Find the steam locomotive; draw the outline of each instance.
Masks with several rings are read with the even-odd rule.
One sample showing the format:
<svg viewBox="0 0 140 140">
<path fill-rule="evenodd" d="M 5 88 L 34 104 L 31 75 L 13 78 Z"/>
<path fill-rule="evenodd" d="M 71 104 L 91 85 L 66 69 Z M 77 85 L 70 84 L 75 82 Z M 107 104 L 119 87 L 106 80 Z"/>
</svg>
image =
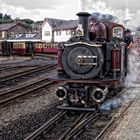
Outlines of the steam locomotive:
<svg viewBox="0 0 140 140">
<path fill-rule="evenodd" d="M 62 105 L 57 107 L 60 109 L 72 110 L 94 111 L 96 107 L 99 107 L 105 100 L 109 96 L 111 92 L 119 89 L 123 86 L 123 82 L 125 77 L 127 73 L 127 56 L 126 45 L 124 41 L 124 26 L 120 24 L 104 21 L 106 22 L 101 22 L 97 21 L 96 23 L 92 23 L 93 20 L 91 19 L 92 15 L 86 12 L 80 12 L 77 14 L 79 18 L 79 22 L 78 26 L 76 30 L 76 36 L 72 38 L 67 42 L 59 43 L 58 58 L 58 72 L 51 77 L 53 79 L 59 82 L 65 83 L 57 89 L 56 94 L 61 101 L 62 99 Z"/>
</svg>

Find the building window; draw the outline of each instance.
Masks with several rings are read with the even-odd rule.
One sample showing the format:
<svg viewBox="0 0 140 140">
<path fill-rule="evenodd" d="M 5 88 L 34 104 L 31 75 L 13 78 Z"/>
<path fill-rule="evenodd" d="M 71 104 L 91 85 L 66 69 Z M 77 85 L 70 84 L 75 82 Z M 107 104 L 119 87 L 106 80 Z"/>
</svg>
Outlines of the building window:
<svg viewBox="0 0 140 140">
<path fill-rule="evenodd" d="M 71 35 L 71 30 L 66 30 L 66 35 Z"/>
<path fill-rule="evenodd" d="M 45 36 L 50 36 L 50 31 L 45 31 Z"/>
<path fill-rule="evenodd" d="M 2 38 L 5 38 L 5 33 L 6 32 L 2 31 Z"/>
<path fill-rule="evenodd" d="M 56 31 L 56 35 L 59 36 L 61 35 L 61 31 Z"/>
<path fill-rule="evenodd" d="M 15 33 L 14 35 L 14 32 L 11 32 L 11 37 L 14 37 Z"/>
<path fill-rule="evenodd" d="M 66 35 L 69 35 L 69 30 L 66 30 Z"/>
</svg>

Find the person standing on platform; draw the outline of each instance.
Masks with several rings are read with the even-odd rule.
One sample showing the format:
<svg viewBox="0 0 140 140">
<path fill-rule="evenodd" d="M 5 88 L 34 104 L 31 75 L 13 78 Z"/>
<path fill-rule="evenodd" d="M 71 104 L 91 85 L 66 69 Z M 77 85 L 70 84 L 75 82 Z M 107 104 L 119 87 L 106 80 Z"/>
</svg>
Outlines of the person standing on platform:
<svg viewBox="0 0 140 140">
<path fill-rule="evenodd" d="M 132 49 L 133 45 L 133 37 L 130 30 L 128 29 L 126 30 L 125 31 L 125 43 L 127 44 L 127 48 L 129 51 L 131 47 Z"/>
</svg>

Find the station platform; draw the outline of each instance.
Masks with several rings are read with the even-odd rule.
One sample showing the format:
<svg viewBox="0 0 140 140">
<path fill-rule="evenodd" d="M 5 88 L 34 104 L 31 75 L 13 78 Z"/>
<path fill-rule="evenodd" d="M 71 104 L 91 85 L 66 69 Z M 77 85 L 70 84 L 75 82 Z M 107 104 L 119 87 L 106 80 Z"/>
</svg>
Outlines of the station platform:
<svg viewBox="0 0 140 140">
<path fill-rule="evenodd" d="M 112 132 L 107 136 L 105 136 L 104 140 L 140 140 L 140 95 L 137 95 L 137 97 L 128 109 L 123 117 L 115 127 L 114 131 L 113 129 Z M 135 89 L 140 91 L 140 88 L 137 88 Z"/>
</svg>

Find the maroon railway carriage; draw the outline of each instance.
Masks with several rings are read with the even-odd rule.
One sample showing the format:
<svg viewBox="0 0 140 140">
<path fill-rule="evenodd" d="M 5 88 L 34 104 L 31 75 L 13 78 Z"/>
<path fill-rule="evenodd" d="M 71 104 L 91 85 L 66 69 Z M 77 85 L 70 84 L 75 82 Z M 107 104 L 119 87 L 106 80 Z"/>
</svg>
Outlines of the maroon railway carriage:
<svg viewBox="0 0 140 140">
<path fill-rule="evenodd" d="M 35 45 L 35 53 L 42 53 L 43 49 L 43 46 L 44 42 L 36 42 Z"/>
<path fill-rule="evenodd" d="M 61 101 L 62 99 L 62 106 L 57 107 L 61 109 L 74 110 L 85 110 L 92 111 L 98 106 L 103 103 L 106 98 L 110 95 L 111 91 L 114 91 L 119 88 L 123 85 L 123 81 L 126 75 L 127 71 L 127 56 L 126 45 L 124 42 L 124 29 L 123 25 L 111 22 L 105 22 L 93 21 L 93 23 L 88 23 L 92 21 L 88 20 L 90 15 L 89 13 L 81 12 L 77 14 L 79 17 L 79 22 L 78 26 L 76 30 L 76 37 L 70 39 L 68 42 L 59 44 L 58 57 L 58 73 L 54 74 L 51 78 L 55 80 L 60 82 L 64 81 L 66 83 L 61 86 L 57 90 L 56 94 Z"/>
<path fill-rule="evenodd" d="M 50 42 L 52 43 L 45 43 L 43 46 L 43 53 L 52 53 L 57 54 L 58 50 L 58 43 L 54 43 Z"/>
<path fill-rule="evenodd" d="M 35 45 L 35 51 L 36 53 L 40 53 L 51 54 L 52 53 L 53 54 L 57 54 L 58 50 L 58 43 L 54 43 L 50 42 L 51 43 L 43 42 L 37 42 Z"/>
</svg>

